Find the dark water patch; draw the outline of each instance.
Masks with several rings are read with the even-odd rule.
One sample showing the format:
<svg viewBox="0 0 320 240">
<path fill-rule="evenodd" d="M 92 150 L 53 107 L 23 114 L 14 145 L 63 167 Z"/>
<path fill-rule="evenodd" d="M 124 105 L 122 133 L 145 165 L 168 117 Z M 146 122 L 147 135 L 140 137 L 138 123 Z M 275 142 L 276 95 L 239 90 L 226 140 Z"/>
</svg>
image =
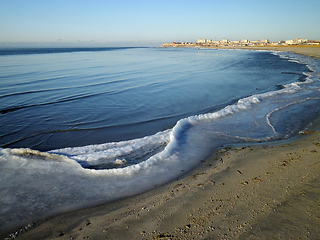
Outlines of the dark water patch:
<svg viewBox="0 0 320 240">
<path fill-rule="evenodd" d="M 276 90 L 280 90 L 286 88 L 282 85 L 276 85 Z"/>
<path fill-rule="evenodd" d="M 100 170 L 107 169 L 122 168 L 137 164 L 147 160 L 148 159 L 158 153 L 162 152 L 166 146 L 166 144 L 153 144 L 155 145 L 142 146 L 142 147 L 131 152 L 127 154 L 122 155 L 120 159 L 113 157 L 111 158 L 107 156 L 105 158 L 97 159 L 97 161 L 101 161 L 98 163 L 79 162 L 84 168 L 91 169 Z"/>
<path fill-rule="evenodd" d="M 305 82 L 307 78 L 307 76 L 305 74 L 296 72 L 280 72 L 283 74 L 288 74 L 295 75 L 299 77 L 298 80 L 300 82 Z"/>
</svg>

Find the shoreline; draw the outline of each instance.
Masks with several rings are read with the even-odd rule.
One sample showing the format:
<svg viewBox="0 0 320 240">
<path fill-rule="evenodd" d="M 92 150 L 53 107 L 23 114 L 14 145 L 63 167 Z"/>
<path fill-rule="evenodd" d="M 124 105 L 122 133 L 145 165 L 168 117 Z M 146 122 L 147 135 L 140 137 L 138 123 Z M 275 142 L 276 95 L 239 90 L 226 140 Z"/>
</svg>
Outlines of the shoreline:
<svg viewBox="0 0 320 240">
<path fill-rule="evenodd" d="M 320 191 L 320 131 L 303 136 L 296 140 L 285 143 L 268 143 L 252 146 L 230 148 L 226 147 L 214 153 L 204 162 L 194 170 L 179 179 L 164 186 L 136 196 L 99 206 L 67 213 L 40 221 L 27 231 L 18 236 L 17 239 L 50 239 L 54 238 L 65 239 L 189 239 L 197 238 L 230 239 L 272 239 L 276 237 L 285 239 L 301 237 L 315 239 L 320 233 L 318 226 L 320 215 L 319 195 Z"/>
<path fill-rule="evenodd" d="M 251 50 L 255 50 L 276 51 L 287 51 L 302 55 L 304 55 L 320 59 L 320 46 L 306 46 L 303 45 L 299 46 L 226 46 L 222 47 L 206 46 L 190 46 L 189 48 L 194 48 L 215 49 L 236 49 Z M 177 46 L 173 45 L 171 46 L 164 46 L 164 48 L 187 48 L 189 47 L 187 46 Z"/>
<path fill-rule="evenodd" d="M 305 55 L 319 59 L 320 59 L 320 47 L 304 46 L 298 46 L 294 47 L 290 46 L 282 47 L 274 46 L 276 47 L 269 46 L 265 46 L 267 47 L 242 47 L 236 49 L 258 50 L 275 51 L 287 51 L 302 55 Z"/>
<path fill-rule="evenodd" d="M 213 153 L 210 157 L 194 170 L 171 183 L 145 193 L 125 199 L 95 207 L 70 212 L 36 222 L 33 226 L 17 235 L 17 239 L 50 239 L 54 238 L 65 239 L 179 239 L 205 238 L 224 239 L 271 239 L 277 237 L 312 238 L 320 235 L 317 225 L 320 215 L 319 195 L 320 191 L 320 131 L 286 143 L 280 142 L 274 143 L 270 142 L 250 147 L 224 148 Z M 313 57 L 320 58 L 320 48 L 317 49 Z M 276 50 L 265 47 L 260 47 L 264 50 Z M 308 52 L 297 53 L 311 56 Z M 247 50 L 262 50 L 255 47 Z"/>
</svg>

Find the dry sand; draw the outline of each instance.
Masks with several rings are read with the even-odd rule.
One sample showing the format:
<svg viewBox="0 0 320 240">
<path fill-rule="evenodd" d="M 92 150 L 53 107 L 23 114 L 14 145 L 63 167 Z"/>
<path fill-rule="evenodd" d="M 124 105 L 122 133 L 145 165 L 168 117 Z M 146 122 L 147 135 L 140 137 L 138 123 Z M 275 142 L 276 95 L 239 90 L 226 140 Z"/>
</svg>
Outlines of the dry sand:
<svg viewBox="0 0 320 240">
<path fill-rule="evenodd" d="M 109 204 L 64 214 L 38 222 L 29 227 L 27 231 L 23 230 L 17 235 L 18 239 L 167 239 L 320 239 L 320 132 L 316 132 L 309 135 L 305 135 L 291 142 L 267 143 L 263 145 L 227 148 L 222 149 L 214 153 L 196 169 L 187 175 L 169 184 L 143 194 Z"/>
</svg>

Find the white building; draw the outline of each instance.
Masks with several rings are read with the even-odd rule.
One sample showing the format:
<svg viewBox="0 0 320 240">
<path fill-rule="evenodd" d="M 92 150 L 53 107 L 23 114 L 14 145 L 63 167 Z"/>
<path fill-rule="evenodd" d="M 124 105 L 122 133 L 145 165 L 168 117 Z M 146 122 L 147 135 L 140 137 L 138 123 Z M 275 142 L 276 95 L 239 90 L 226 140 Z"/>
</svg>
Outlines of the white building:
<svg viewBox="0 0 320 240">
<path fill-rule="evenodd" d="M 206 43 L 207 40 L 205 39 L 198 39 L 197 43 L 203 43 L 201 44 Z"/>
<path fill-rule="evenodd" d="M 297 38 L 296 40 L 297 44 L 298 42 L 299 44 L 308 42 L 308 40 L 306 39 Z"/>
<path fill-rule="evenodd" d="M 260 43 L 267 44 L 269 43 L 269 40 L 267 39 L 262 39 L 260 42 Z"/>
<path fill-rule="evenodd" d="M 260 43 L 260 40 L 256 40 L 254 41 L 250 41 L 249 43 L 253 45 L 256 45 Z"/>
<path fill-rule="evenodd" d="M 293 40 L 286 40 L 285 43 L 289 45 L 295 44 L 295 41 Z"/>
<path fill-rule="evenodd" d="M 197 43 L 203 44 L 210 43 L 214 42 L 210 39 L 198 39 Z"/>
</svg>

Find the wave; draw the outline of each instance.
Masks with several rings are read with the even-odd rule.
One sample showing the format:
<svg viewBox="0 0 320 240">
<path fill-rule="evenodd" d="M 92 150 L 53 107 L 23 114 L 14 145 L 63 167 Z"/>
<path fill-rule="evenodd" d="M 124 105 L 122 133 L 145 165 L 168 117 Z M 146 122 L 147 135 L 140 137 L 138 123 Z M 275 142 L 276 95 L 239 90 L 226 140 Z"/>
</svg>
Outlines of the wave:
<svg viewBox="0 0 320 240">
<path fill-rule="evenodd" d="M 259 119 L 264 119 L 265 126 L 258 124 L 261 129 L 266 128 L 272 129 L 269 133 L 262 137 L 260 136 L 257 138 L 236 136 L 236 139 L 244 139 L 247 141 L 268 141 L 272 139 L 287 138 L 288 134 L 284 135 L 281 130 L 277 131 L 271 120 L 275 113 L 294 105 L 304 103 L 310 100 L 319 100 L 318 97 L 305 98 L 301 99 L 294 97 L 295 101 L 289 98 L 294 94 L 302 90 L 301 86 L 303 82 L 297 82 L 290 84 L 284 85 L 282 89 L 256 95 L 241 99 L 236 103 L 228 106 L 216 112 L 198 115 L 193 116 L 179 120 L 173 129 L 162 132 L 155 135 L 136 140 L 100 145 L 96 145 L 74 148 L 68 148 L 51 151 L 51 152 L 64 154 L 83 163 L 87 161 L 99 160 L 99 156 L 109 156 L 114 159 L 119 158 L 121 154 L 128 155 L 130 151 L 136 151 L 135 145 L 141 146 L 154 145 L 158 142 L 167 144 L 163 151 L 136 165 L 141 165 L 140 167 L 134 166 L 130 168 L 137 169 L 144 168 L 146 165 L 153 164 L 175 154 L 177 152 L 181 152 L 181 148 L 195 141 L 190 141 L 189 132 L 196 131 L 192 129 L 201 124 L 208 123 L 207 129 L 212 129 L 211 123 L 224 119 L 232 115 L 244 113 L 257 107 L 257 111 L 264 112 Z M 112 171 L 115 173 L 128 172 L 129 166 L 128 169 L 116 169 Z M 225 131 L 224 135 L 230 137 L 233 131 Z M 122 149 L 123 145 L 130 148 L 129 152 Z M 247 132 L 246 128 L 242 128 L 242 132 Z M 270 110 L 268 108 L 270 104 L 273 104 Z M 253 120 L 254 124 L 257 124 L 257 120 Z M 278 102 L 281 97 L 283 102 Z M 249 122 L 244 122 L 244 124 L 249 124 Z M 308 83 L 312 82 L 309 79 Z M 255 135 L 255 132 L 250 135 Z M 159 141 L 160 138 L 164 141 Z M 123 160 L 128 161 L 125 158 Z"/>
</svg>

